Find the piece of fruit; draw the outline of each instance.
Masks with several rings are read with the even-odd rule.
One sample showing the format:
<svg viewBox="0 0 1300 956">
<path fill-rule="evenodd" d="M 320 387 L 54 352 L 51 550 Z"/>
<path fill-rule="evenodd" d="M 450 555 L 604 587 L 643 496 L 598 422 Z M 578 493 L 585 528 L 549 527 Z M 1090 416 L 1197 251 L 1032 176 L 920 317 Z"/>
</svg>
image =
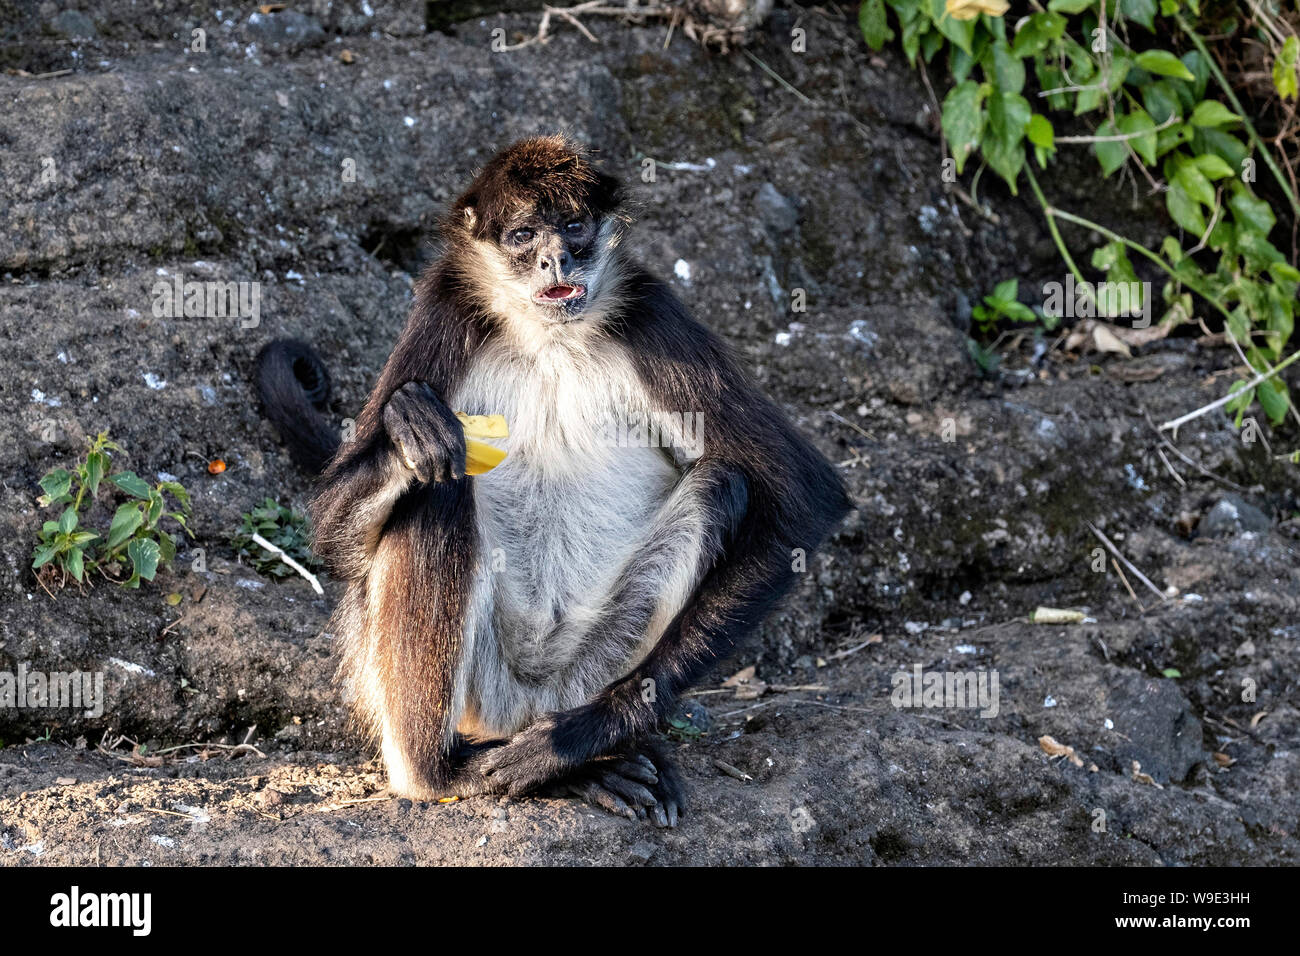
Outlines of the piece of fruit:
<svg viewBox="0 0 1300 956">
<path fill-rule="evenodd" d="M 507 453 L 490 445 L 467 438 L 466 443 L 467 453 L 465 470 L 467 475 L 474 476 L 483 474 L 493 469 L 507 457 Z"/>
<path fill-rule="evenodd" d="M 465 473 L 470 476 L 481 475 L 493 469 L 507 457 L 507 453 L 474 438 L 501 438 L 510 437 L 504 415 L 478 415 L 474 416 L 457 413 L 466 436 L 466 462 Z M 415 465 L 399 440 L 396 446 L 408 468 L 414 470 Z"/>
<path fill-rule="evenodd" d="M 484 474 L 499 465 L 506 457 L 506 452 L 485 443 L 473 439 L 478 438 L 509 438 L 509 431 L 504 415 L 469 415 L 457 412 L 457 418 L 461 423 L 466 436 L 466 474 L 472 476 Z"/>
<path fill-rule="evenodd" d="M 509 431 L 504 415 L 470 415 L 463 413 L 456 413 L 456 417 L 460 421 L 467 436 L 477 438 L 502 438 L 509 437 Z"/>
</svg>

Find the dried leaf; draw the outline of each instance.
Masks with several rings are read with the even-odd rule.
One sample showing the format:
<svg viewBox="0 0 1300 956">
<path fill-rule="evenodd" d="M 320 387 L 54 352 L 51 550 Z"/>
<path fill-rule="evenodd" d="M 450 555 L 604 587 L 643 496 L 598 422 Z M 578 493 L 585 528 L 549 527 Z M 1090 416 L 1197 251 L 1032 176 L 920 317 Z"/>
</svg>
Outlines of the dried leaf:
<svg viewBox="0 0 1300 956">
<path fill-rule="evenodd" d="M 725 681 L 722 686 L 735 689 L 735 700 L 755 700 L 762 696 L 768 689 L 768 684 L 760 679 L 756 678 L 756 667 L 751 665 L 734 674 Z"/>
<path fill-rule="evenodd" d="M 1030 622 L 1037 624 L 1062 624 L 1081 623 L 1085 622 L 1085 615 L 1081 612 L 1039 606 L 1030 616 Z"/>
<path fill-rule="evenodd" d="M 1252 729 L 1256 727 L 1263 718 L 1267 715 L 1268 711 L 1261 711 L 1253 716 L 1250 722 L 1250 726 Z"/>
<path fill-rule="evenodd" d="M 1117 339 L 1130 346 L 1137 347 L 1165 339 L 1173 327 L 1172 323 L 1150 325 L 1144 328 L 1135 328 L 1121 325 L 1111 326 L 1105 326 Z"/>
<path fill-rule="evenodd" d="M 1073 747 L 1061 744 L 1049 735 L 1044 735 L 1037 739 L 1041 749 L 1050 756 L 1067 758 L 1074 766 L 1083 768 L 1083 762 L 1076 752 Z"/>
<path fill-rule="evenodd" d="M 1119 365 L 1112 367 L 1107 370 L 1109 377 L 1126 382 L 1148 382 L 1156 380 L 1163 376 L 1168 370 L 1168 366 L 1151 364 L 1149 365 Z"/>
<path fill-rule="evenodd" d="M 1141 771 L 1141 764 L 1134 759 L 1131 763 L 1132 777 L 1135 781 L 1153 786 L 1160 790 L 1164 788 L 1159 784 L 1148 774 Z"/>
<path fill-rule="evenodd" d="M 1132 358 L 1130 347 L 1122 341 L 1109 326 L 1095 323 L 1092 334 L 1092 341 L 1095 348 L 1100 352 L 1120 354 L 1128 358 Z"/>
<path fill-rule="evenodd" d="M 721 687 L 735 687 L 751 680 L 756 676 L 756 665 L 751 665 L 744 668 L 732 675 L 722 683 Z"/>
<path fill-rule="evenodd" d="M 1213 757 L 1216 763 L 1222 767 L 1227 767 L 1236 763 L 1235 759 L 1224 753 L 1220 752 L 1214 752 Z"/>
</svg>

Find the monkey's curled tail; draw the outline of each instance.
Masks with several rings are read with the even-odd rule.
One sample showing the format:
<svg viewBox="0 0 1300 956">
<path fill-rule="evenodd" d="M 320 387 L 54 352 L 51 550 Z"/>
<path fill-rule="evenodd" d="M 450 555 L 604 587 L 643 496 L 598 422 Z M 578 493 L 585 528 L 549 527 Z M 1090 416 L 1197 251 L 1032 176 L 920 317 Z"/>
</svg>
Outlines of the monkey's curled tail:
<svg viewBox="0 0 1300 956">
<path fill-rule="evenodd" d="M 256 357 L 255 382 L 266 416 L 279 432 L 294 462 L 314 475 L 322 473 L 340 444 L 339 436 L 322 414 L 330 394 L 330 380 L 325 366 L 312 348 L 301 340 L 279 339 L 265 345 Z"/>
</svg>

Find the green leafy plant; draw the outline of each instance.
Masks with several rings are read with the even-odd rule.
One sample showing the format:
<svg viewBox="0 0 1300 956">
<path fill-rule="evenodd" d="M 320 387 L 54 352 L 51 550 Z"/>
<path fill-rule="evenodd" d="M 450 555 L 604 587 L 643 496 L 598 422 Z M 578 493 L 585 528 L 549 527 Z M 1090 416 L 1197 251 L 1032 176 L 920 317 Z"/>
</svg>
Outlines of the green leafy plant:
<svg viewBox="0 0 1300 956">
<path fill-rule="evenodd" d="M 57 467 L 39 481 L 43 493 L 37 500 L 42 508 L 64 507 L 57 520 L 46 520 L 38 534 L 32 565 L 42 583 L 63 586 L 69 578 L 84 584 L 95 571 L 130 588 L 139 588 L 141 580 L 153 580 L 159 567 L 169 564 L 176 555 L 176 536 L 159 525 L 165 517 L 192 537 L 186 522 L 192 507 L 189 494 L 179 482 L 162 481 L 152 486 L 132 471 L 111 473 L 112 452 L 123 451 L 104 431 L 91 441 L 86 456 L 71 470 Z M 105 534 L 83 526 L 105 482 L 130 498 L 117 507 Z M 169 511 L 168 497 L 176 503 Z"/>
<path fill-rule="evenodd" d="M 986 167 L 1001 177 L 1015 194 L 1026 181 L 1043 211 L 1056 248 L 1080 285 L 1085 280 L 1058 228 L 1060 220 L 1093 230 L 1108 241 L 1091 263 L 1113 284 L 1135 278 L 1129 254 L 1140 256 L 1164 273 L 1162 322 L 1190 321 L 1195 295 L 1217 312 L 1249 376 L 1235 383 L 1228 409 L 1240 416 L 1256 400 L 1275 424 L 1290 411 L 1300 421 L 1279 371 L 1300 356 L 1282 357 L 1293 330 L 1300 273 L 1269 239 L 1279 225 L 1275 212 L 1254 188 L 1257 161 L 1268 170 L 1294 221 L 1300 214 L 1295 187 L 1259 135 L 1203 36 L 1232 36 L 1247 28 L 1243 8 L 1194 0 L 1052 0 L 1031 3 L 1033 11 L 1013 25 L 1002 18 L 1008 4 L 994 0 L 864 0 L 858 19 L 865 41 L 875 50 L 897 37 L 911 63 L 932 63 L 942 51 L 952 80 L 941 107 L 941 125 L 957 175 L 977 162 L 971 193 Z M 1169 216 L 1183 234 L 1166 236 L 1156 250 L 1048 203 L 1033 169 L 1048 170 L 1062 147 L 1087 143 L 1106 177 L 1127 166 L 1163 195 Z M 1285 20 L 1252 2 L 1249 21 L 1250 39 L 1270 52 L 1275 95 L 1284 100 L 1296 100 L 1300 41 Z M 1085 136 L 1059 136 L 1055 124 L 1074 117 L 1094 120 L 1095 133 Z M 1097 315 L 1115 317 L 1115 302 L 1097 301 Z"/>
<path fill-rule="evenodd" d="M 310 549 L 310 526 L 306 517 L 269 497 L 249 512 L 242 515 L 241 527 L 232 539 L 232 544 L 242 558 L 246 559 L 260 573 L 281 579 L 297 573 L 277 556 L 258 545 L 251 536 L 256 533 L 281 549 L 300 564 L 312 570 L 320 569 L 324 564 Z"/>
<path fill-rule="evenodd" d="M 1042 321 L 1045 328 L 1050 331 L 1055 327 L 1059 320 L 1053 316 L 1047 315 L 1041 316 L 1028 306 L 1018 301 L 1019 281 L 1013 278 L 998 283 L 992 293 L 984 298 L 983 303 L 972 308 L 972 316 L 982 331 L 988 333 L 1001 319 L 1021 323 Z"/>
</svg>

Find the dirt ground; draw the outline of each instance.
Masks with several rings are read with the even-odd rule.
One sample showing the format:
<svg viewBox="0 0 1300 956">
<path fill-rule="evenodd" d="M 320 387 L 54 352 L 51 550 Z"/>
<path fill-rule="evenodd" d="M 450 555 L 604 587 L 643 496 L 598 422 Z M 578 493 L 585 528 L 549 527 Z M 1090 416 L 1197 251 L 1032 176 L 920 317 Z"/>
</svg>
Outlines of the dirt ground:
<svg viewBox="0 0 1300 956">
<path fill-rule="evenodd" d="M 598 45 L 562 25 L 548 45 L 494 54 L 493 29 L 514 41 L 536 30 L 535 14 L 492 15 L 426 33 L 421 4 L 312 2 L 270 17 L 190 2 L 61 5 L 0 3 L 0 68 L 58 76 L 0 75 L 0 446 L 0 670 L 103 672 L 108 703 L 102 715 L 34 708 L 0 709 L 0 864 L 1292 864 L 1300 860 L 1300 524 L 1297 473 L 1274 457 L 1297 446 L 1294 423 L 1247 444 L 1224 415 L 1202 416 L 1164 445 L 1154 426 L 1220 397 L 1237 373 L 1232 351 L 1187 329 L 1121 356 L 1067 349 L 1051 337 L 1004 342 L 1001 366 L 983 374 L 966 351 L 972 305 L 1005 277 L 1030 290 L 1065 276 L 1035 205 L 984 180 L 982 216 L 942 182 L 936 118 L 924 85 L 900 58 L 868 55 L 848 12 L 780 7 L 746 53 L 710 54 L 660 27 L 590 20 Z M 425 805 L 380 798 L 380 767 L 348 732 L 332 675 L 328 613 L 339 588 L 265 578 L 239 561 L 230 541 L 243 513 L 269 495 L 302 508 L 311 491 L 261 418 L 248 380 L 254 354 L 271 337 L 308 338 L 332 367 L 335 418 L 355 416 L 400 326 L 440 208 L 498 146 L 558 127 L 598 147 L 609 169 L 637 185 L 639 254 L 743 360 L 845 476 L 857 507 L 762 634 L 689 702 L 691 722 L 675 743 L 693 794 L 690 812 L 673 832 L 629 822 L 560 798 Z M 124 468 L 177 477 L 195 496 L 194 535 L 171 568 L 137 592 L 108 583 L 46 595 L 27 566 L 42 514 L 36 481 L 104 428 L 125 448 Z M 1082 152 L 1043 177 L 1053 202 L 1157 240 L 1166 228 L 1158 203 L 1098 182 Z M 261 322 L 154 316 L 152 286 L 179 274 L 188 279 L 262 282 Z M 997 675 L 997 710 L 896 706 L 900 677 L 922 672 Z M 767 692 L 738 698 L 720 679 L 751 664 Z M 1163 596 L 1111 562 L 1088 524 L 1100 529 Z M 1082 624 L 1029 624 L 1036 606 L 1083 610 Z M 809 32 L 806 54 L 789 50 L 795 22 Z M 789 311 L 793 289 L 806 290 L 807 311 Z M 206 52 L 190 50 L 194 28 L 206 29 Z M 1095 240 L 1067 232 L 1077 251 Z"/>
</svg>

